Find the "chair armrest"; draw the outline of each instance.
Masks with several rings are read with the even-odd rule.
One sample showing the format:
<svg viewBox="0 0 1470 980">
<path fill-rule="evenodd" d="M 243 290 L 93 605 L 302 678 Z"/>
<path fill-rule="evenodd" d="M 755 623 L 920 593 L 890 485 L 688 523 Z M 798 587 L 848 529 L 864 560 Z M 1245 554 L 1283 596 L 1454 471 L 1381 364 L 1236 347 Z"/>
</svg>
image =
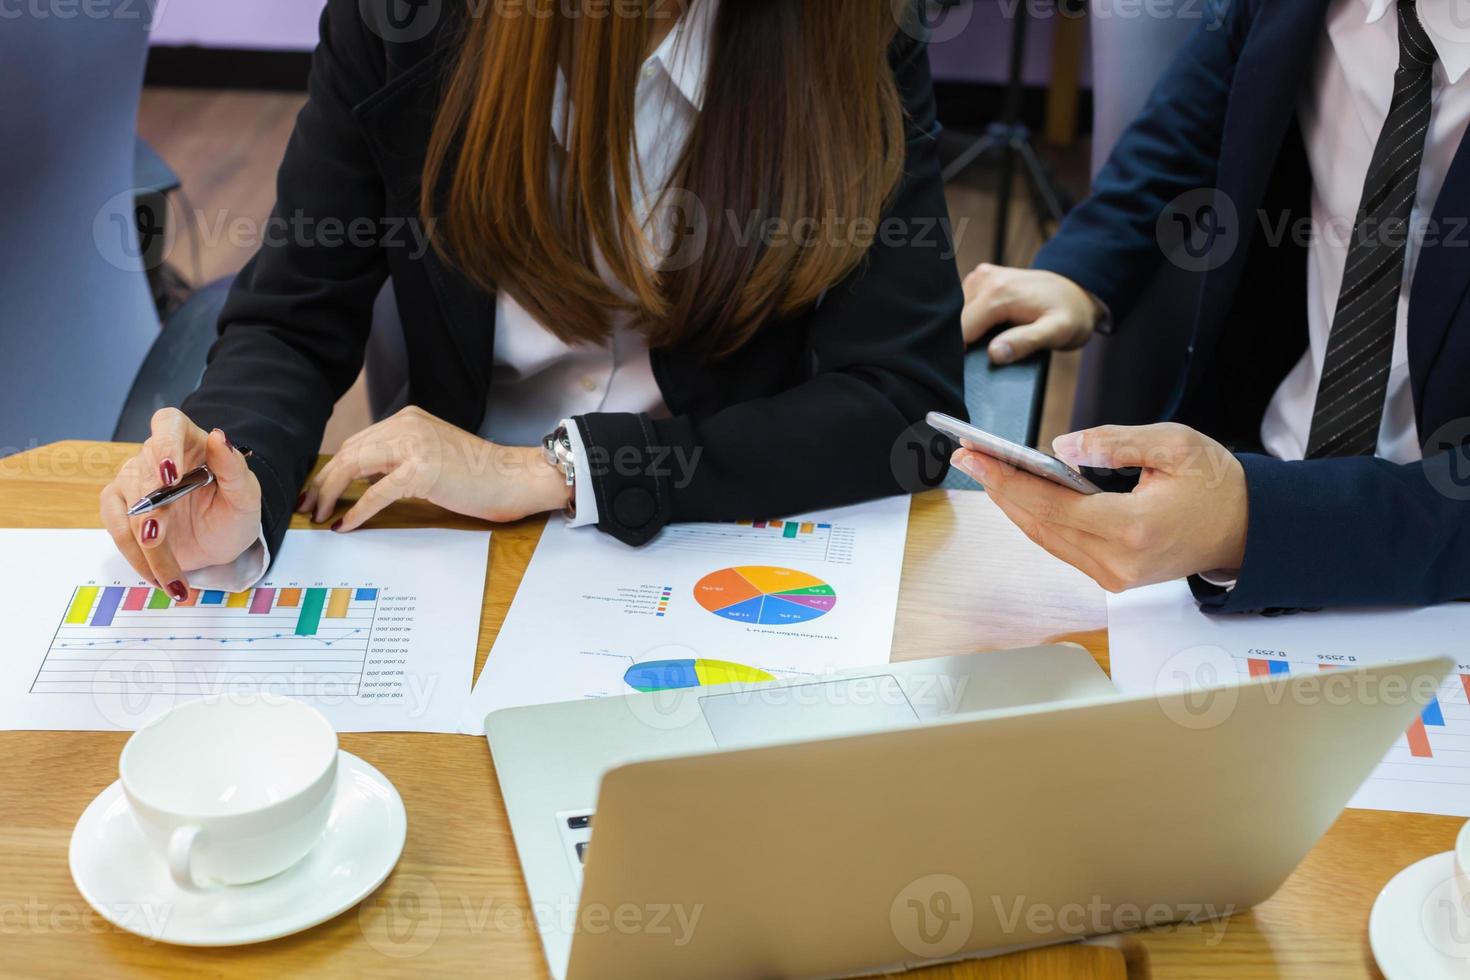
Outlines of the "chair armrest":
<svg viewBox="0 0 1470 980">
<path fill-rule="evenodd" d="M 134 197 L 159 196 L 168 194 L 181 186 L 180 178 L 145 140 L 138 136 L 134 145 Z"/>
<path fill-rule="evenodd" d="M 218 320 L 234 277 L 214 281 L 198 290 L 167 320 L 139 370 L 119 418 L 113 437 L 113 441 L 142 442 L 151 432 L 151 417 L 159 408 L 179 406 L 184 398 L 197 387 L 204 370 L 208 352 L 218 334 Z"/>
<path fill-rule="evenodd" d="M 972 425 L 1006 439 L 1034 447 L 1037 442 L 1051 356 L 1050 351 L 1043 351 L 1014 364 L 998 366 L 991 362 L 987 352 L 986 340 L 981 340 L 966 353 L 964 368 L 964 387 L 966 404 Z M 941 485 L 953 489 L 980 489 L 979 485 L 958 470 L 952 470 Z"/>
</svg>

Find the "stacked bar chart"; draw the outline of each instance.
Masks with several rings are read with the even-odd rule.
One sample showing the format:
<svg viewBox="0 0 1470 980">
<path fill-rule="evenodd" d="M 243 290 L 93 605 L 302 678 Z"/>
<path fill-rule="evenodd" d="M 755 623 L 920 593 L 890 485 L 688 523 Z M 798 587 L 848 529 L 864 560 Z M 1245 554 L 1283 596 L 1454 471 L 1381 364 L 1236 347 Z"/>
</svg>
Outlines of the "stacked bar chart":
<svg viewBox="0 0 1470 980">
<path fill-rule="evenodd" d="M 182 694 L 212 694 L 222 689 L 287 678 L 309 693 L 356 693 L 361 686 L 379 601 L 379 590 L 372 587 L 260 587 L 240 592 L 191 590 L 185 599 L 175 600 L 164 591 L 144 586 L 82 586 L 75 588 L 32 686 L 31 693 L 86 693 L 147 686 Z"/>
<path fill-rule="evenodd" d="M 648 661 L 635 664 L 624 673 L 624 681 L 632 689 L 643 693 L 736 683 L 749 683 L 775 680 L 775 676 L 763 670 L 732 662 L 707 659 L 679 659 L 675 660 Z"/>
</svg>

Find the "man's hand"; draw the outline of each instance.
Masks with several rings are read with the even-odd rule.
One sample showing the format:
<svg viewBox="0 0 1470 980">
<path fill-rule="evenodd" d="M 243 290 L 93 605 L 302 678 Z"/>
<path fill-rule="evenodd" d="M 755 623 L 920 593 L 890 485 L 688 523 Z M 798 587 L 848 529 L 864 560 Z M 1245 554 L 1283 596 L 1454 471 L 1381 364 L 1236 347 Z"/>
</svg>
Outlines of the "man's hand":
<svg viewBox="0 0 1470 980">
<path fill-rule="evenodd" d="M 988 349 L 991 360 L 997 364 L 1012 363 L 1043 349 L 1067 350 L 1081 347 L 1090 337 L 1104 312 L 1102 307 L 1092 296 L 1071 280 L 1050 272 L 981 264 L 964 279 L 965 306 L 961 317 L 966 346 L 974 344 L 993 328 L 1007 322 L 1017 324 L 991 340 Z"/>
<path fill-rule="evenodd" d="M 1189 428 L 1174 423 L 1136 427 L 1107 426 L 1061 436 L 1052 445 L 1057 456 L 1072 464 L 1119 469 L 1142 468 L 1140 481 L 1132 493 L 1085 495 L 1071 491 L 981 454 L 962 449 L 954 454 L 953 463 L 981 483 L 996 503 L 1029 538 L 1113 592 L 1215 570 L 1239 570 L 1244 558 L 1247 526 L 1247 489 L 1242 464 L 1220 444 Z"/>
</svg>

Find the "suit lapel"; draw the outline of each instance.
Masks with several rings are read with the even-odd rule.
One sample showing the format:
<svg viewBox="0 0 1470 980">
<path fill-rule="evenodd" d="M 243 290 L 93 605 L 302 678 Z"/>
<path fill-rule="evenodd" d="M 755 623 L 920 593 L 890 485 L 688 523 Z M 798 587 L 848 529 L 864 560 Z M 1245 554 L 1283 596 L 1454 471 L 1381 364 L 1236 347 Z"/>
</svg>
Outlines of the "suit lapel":
<svg viewBox="0 0 1470 980">
<path fill-rule="evenodd" d="M 1238 60 L 1223 127 L 1218 180 L 1221 193 L 1237 207 L 1241 238 L 1232 258 L 1213 274 L 1215 288 L 1227 295 L 1233 293 L 1245 263 L 1247 246 L 1253 235 L 1261 203 L 1289 125 L 1296 113 L 1299 96 L 1309 79 L 1309 69 L 1323 32 L 1329 0 L 1262 0 Z"/>
<path fill-rule="evenodd" d="M 1407 338 L 1411 382 L 1416 418 L 1424 425 L 1424 394 L 1429 373 L 1444 344 L 1447 332 L 1470 286 L 1470 263 L 1466 259 L 1466 246 L 1470 241 L 1470 209 L 1465 205 L 1470 196 L 1470 132 L 1462 140 L 1436 200 L 1432 222 L 1421 246 L 1411 286 Z"/>
</svg>

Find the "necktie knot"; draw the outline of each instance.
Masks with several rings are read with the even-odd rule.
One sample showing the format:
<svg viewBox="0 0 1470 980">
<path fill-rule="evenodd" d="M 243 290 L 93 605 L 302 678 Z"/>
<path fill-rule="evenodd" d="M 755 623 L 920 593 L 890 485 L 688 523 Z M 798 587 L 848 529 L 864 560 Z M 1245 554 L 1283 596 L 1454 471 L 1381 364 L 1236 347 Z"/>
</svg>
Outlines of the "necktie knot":
<svg viewBox="0 0 1470 980">
<path fill-rule="evenodd" d="M 1417 73 L 1428 71 L 1433 65 L 1438 57 L 1431 39 L 1421 22 L 1417 12 L 1415 0 L 1398 0 L 1397 7 L 1399 30 L 1399 69 Z"/>
</svg>

